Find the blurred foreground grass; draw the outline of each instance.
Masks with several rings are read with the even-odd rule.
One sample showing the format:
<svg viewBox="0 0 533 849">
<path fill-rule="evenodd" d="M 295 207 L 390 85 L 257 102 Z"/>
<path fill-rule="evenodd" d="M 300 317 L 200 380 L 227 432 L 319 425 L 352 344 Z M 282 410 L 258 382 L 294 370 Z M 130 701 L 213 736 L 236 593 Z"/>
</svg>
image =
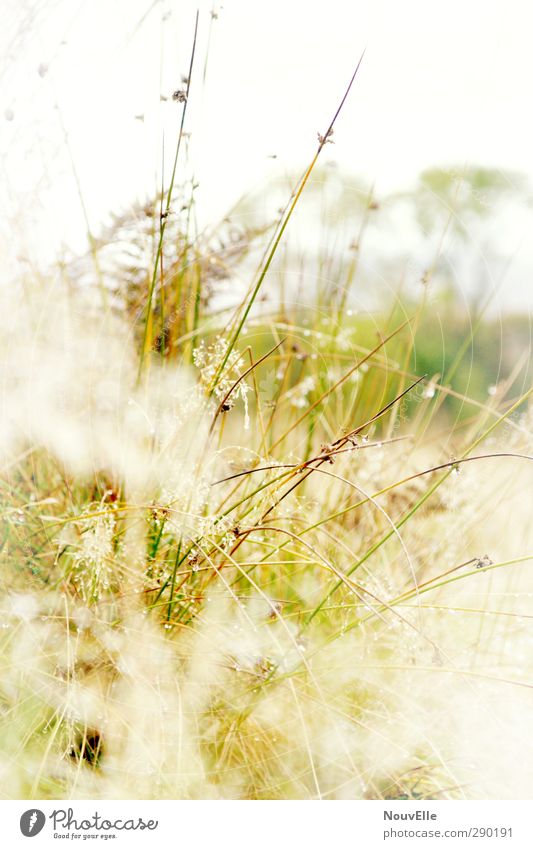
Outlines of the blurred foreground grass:
<svg viewBox="0 0 533 849">
<path fill-rule="evenodd" d="M 319 308 L 252 317 L 224 366 L 229 328 L 199 319 L 193 347 L 186 331 L 174 349 L 154 343 L 140 381 L 132 327 L 123 315 L 108 315 L 76 293 L 64 298 L 57 287 L 51 294 L 29 289 L 4 315 L 4 392 L 1 679 L 1 768 L 3 797 L 258 798 L 473 798 L 530 792 L 526 777 L 514 767 L 530 699 L 531 604 L 528 459 L 530 447 L 531 422 L 523 387 L 526 362 L 500 362 L 494 329 L 484 323 L 470 342 L 462 321 L 446 322 L 444 340 L 431 316 L 416 323 L 409 309 L 344 320 Z M 15 344 L 23 331 L 31 341 L 22 349 Z"/>
</svg>

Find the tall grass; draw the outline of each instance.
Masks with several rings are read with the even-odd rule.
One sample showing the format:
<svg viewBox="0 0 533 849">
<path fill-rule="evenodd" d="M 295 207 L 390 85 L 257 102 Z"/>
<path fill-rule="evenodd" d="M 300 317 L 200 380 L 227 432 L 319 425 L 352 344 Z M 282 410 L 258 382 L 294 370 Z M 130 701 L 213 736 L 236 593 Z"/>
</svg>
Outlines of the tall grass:
<svg viewBox="0 0 533 849">
<path fill-rule="evenodd" d="M 334 125 L 334 118 L 274 228 L 246 228 L 226 222 L 214 233 L 194 234 L 186 196 L 181 216 L 170 216 L 180 141 L 169 191 L 137 212 L 132 233 L 125 218 L 97 246 L 101 255 L 119 236 L 134 255 L 141 239 L 153 240 L 153 265 L 143 273 L 138 262 L 113 274 L 100 262 L 108 308 L 78 279 L 26 280 L 19 293 L 4 295 L 2 315 L 2 650 L 0 771 L 4 798 L 517 798 L 531 795 L 528 713 L 531 700 L 532 542 L 530 529 L 531 441 L 527 351 L 488 394 L 468 394 L 477 337 L 489 327 L 480 320 L 446 357 L 443 371 L 421 372 L 417 352 L 428 348 L 433 305 L 425 287 L 419 303 L 400 298 L 376 314 L 353 314 L 350 290 L 360 279 L 353 257 L 336 265 L 335 285 L 311 288 L 306 302 L 282 298 L 260 305 L 283 244 L 296 205 Z M 216 298 L 225 279 L 232 284 L 246 254 L 258 246 L 261 260 L 243 299 Z M 376 202 L 371 191 L 361 209 L 361 233 Z"/>
</svg>

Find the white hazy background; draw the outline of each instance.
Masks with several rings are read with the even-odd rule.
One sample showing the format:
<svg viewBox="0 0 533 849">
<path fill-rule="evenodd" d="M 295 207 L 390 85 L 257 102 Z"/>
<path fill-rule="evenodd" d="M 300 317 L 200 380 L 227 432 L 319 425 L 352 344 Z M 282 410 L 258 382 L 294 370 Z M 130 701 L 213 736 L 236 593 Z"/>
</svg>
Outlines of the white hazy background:
<svg viewBox="0 0 533 849">
<path fill-rule="evenodd" d="M 162 162 L 168 178 L 182 108 L 169 98 L 188 68 L 196 8 L 200 10 L 199 40 L 186 129 L 192 132 L 190 168 L 200 184 L 197 199 L 200 225 L 222 216 L 243 193 L 306 164 L 316 148 L 316 133 L 325 130 L 364 47 L 366 57 L 326 155 L 342 169 L 375 182 L 377 193 L 410 187 L 421 169 L 435 165 L 480 165 L 522 171 L 533 180 L 533 126 L 530 115 L 533 56 L 530 45 L 533 8 L 527 0 L 505 2 L 397 0 L 270 1 L 226 0 L 223 4 L 182 0 L 1 0 L 0 65 L 0 202 L 1 206 L 0 245 L 6 279 L 27 263 L 49 263 L 66 251 L 83 251 L 87 245 L 87 223 L 95 234 L 111 212 L 125 211 L 135 199 L 151 197 L 161 184 Z M 531 213 L 513 219 L 507 248 L 514 258 L 509 298 L 524 309 L 533 303 L 528 273 L 533 266 L 533 249 L 530 244 Z"/>
</svg>

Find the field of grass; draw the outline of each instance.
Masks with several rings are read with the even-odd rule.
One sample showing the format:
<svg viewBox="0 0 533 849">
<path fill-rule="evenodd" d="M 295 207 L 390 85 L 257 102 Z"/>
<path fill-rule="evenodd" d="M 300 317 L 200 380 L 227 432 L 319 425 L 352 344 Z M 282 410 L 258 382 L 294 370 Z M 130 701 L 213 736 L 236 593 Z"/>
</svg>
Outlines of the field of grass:
<svg viewBox="0 0 533 849">
<path fill-rule="evenodd" d="M 398 297 L 375 312 L 352 310 L 349 290 L 358 278 L 352 255 L 337 263 L 335 285 L 324 292 L 310 280 L 305 302 L 273 294 L 272 277 L 297 204 L 333 125 L 319 139 L 318 150 L 273 227 L 247 229 L 226 223 L 209 235 L 194 232 L 193 195 L 176 215 L 174 186 L 127 225 L 120 221 L 92 251 L 91 285 L 81 285 L 75 266 L 45 280 L 30 274 L 16 292 L 3 293 L 1 309 L 1 421 L 0 792 L 3 798 L 425 799 L 531 798 L 533 783 L 529 717 L 533 702 L 533 535 L 531 531 L 532 429 L 528 322 L 521 316 L 500 324 L 481 311 L 473 318 L 432 293 L 429 274 L 417 297 Z M 139 247 L 140 215 L 147 221 L 152 261 L 147 272 L 134 260 L 111 277 L 101 264 L 102 251 L 120 238 L 132 256 Z M 249 258 L 258 259 L 257 271 L 248 276 Z"/>
</svg>

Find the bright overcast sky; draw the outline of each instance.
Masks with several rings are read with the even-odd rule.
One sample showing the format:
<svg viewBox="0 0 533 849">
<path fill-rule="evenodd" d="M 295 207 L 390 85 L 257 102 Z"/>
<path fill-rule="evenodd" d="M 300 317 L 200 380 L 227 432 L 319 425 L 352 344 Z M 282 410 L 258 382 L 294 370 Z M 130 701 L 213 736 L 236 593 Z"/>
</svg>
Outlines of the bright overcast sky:
<svg viewBox="0 0 533 849">
<path fill-rule="evenodd" d="M 222 213 L 244 191 L 287 169 L 302 168 L 316 148 L 316 134 L 327 126 L 364 46 L 367 50 L 361 70 L 326 153 L 344 169 L 375 181 L 379 191 L 406 186 L 427 165 L 479 163 L 524 171 L 533 178 L 533 126 L 531 108 L 533 7 L 528 0 L 468 0 L 329 0 L 323 3 L 312 0 L 226 0 L 213 6 L 219 15 L 211 24 L 211 2 L 200 3 L 200 36 L 191 92 L 189 129 L 193 133 L 194 169 L 200 183 L 199 204 L 204 220 Z M 74 170 L 90 224 L 95 231 L 109 212 L 125 209 L 134 199 L 152 194 L 160 177 L 163 133 L 169 166 L 181 107 L 159 98 L 170 95 L 188 66 L 196 3 L 183 0 L 0 0 L 2 10 L 0 107 L 3 226 L 5 248 L 36 258 L 53 254 L 62 241 L 76 248 L 83 247 L 85 227 Z M 209 53 L 205 86 L 202 81 L 208 39 Z"/>
</svg>

